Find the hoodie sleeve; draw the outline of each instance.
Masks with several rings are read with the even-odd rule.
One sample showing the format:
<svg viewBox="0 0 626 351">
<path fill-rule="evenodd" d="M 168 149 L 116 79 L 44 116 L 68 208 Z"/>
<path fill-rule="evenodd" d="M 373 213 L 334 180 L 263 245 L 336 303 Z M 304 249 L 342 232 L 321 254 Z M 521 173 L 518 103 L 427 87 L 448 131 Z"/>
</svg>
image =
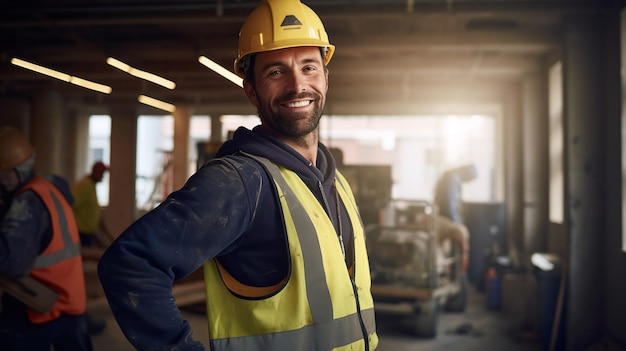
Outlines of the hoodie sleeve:
<svg viewBox="0 0 626 351">
<path fill-rule="evenodd" d="M 43 202 L 34 191 L 26 191 L 15 196 L 11 203 L 8 211 L 0 222 L 0 272 L 15 277 L 27 275 L 32 269 L 37 256 L 48 244 L 52 237 L 49 214 Z"/>
<path fill-rule="evenodd" d="M 181 316 L 172 293 L 173 282 L 190 274 L 199 268 L 208 260 L 232 249 L 233 244 L 249 226 L 257 204 L 254 182 L 260 182 L 260 175 L 253 172 L 242 176 L 241 169 L 227 162 L 217 159 L 201 169 L 179 190 L 174 192 L 159 206 L 138 220 L 122 233 L 106 251 L 99 264 L 99 276 L 112 311 L 124 334 L 137 350 L 204 350 L 202 343 L 193 340 L 191 327 Z M 247 183 L 251 184 L 251 191 L 247 191 Z"/>
</svg>

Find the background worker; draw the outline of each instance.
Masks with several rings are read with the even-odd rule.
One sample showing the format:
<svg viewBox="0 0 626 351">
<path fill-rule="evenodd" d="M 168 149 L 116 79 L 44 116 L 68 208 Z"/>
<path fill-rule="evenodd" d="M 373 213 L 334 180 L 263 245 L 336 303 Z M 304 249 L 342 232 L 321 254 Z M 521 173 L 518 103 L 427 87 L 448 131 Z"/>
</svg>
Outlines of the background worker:
<svg viewBox="0 0 626 351">
<path fill-rule="evenodd" d="M 463 208 L 462 189 L 463 184 L 472 180 L 476 179 L 478 175 L 475 164 L 469 164 L 453 168 L 443 173 L 437 182 L 435 189 L 434 202 L 437 208 L 438 215 L 444 217 L 457 225 L 458 229 L 451 232 L 458 242 L 462 243 L 463 261 L 463 271 L 467 270 L 469 262 L 469 237 L 470 233 L 465 225 L 465 216 Z M 446 227 L 455 228 L 449 224 L 441 224 Z"/>
<path fill-rule="evenodd" d="M 96 189 L 97 183 L 101 182 L 105 173 L 109 169 L 102 161 L 97 161 L 92 166 L 91 173 L 80 179 L 72 188 L 72 194 L 74 198 L 74 202 L 72 206 L 79 231 L 82 245 L 85 247 L 99 246 L 100 247 L 107 247 L 112 240 L 111 234 L 102 217 Z"/>
<path fill-rule="evenodd" d="M 462 188 L 463 184 L 477 178 L 477 170 L 474 164 L 469 164 L 445 171 L 438 180 L 435 187 L 434 198 L 434 203 L 438 209 L 438 214 L 446 217 L 457 223 L 464 223 L 463 203 L 462 194 Z"/>
<path fill-rule="evenodd" d="M 21 132 L 13 127 L 0 128 L 0 191 L 6 205 L 6 211 L 0 222 L 0 273 L 15 278 L 30 276 L 58 294 L 58 298 L 48 312 L 39 312 L 7 293 L 2 294 L 2 306 L 0 318 L 0 350 L 23 351 L 49 351 L 52 346 L 54 350 L 91 350 L 92 346 L 85 322 L 86 299 L 82 261 L 79 249 L 80 241 L 72 211 L 68 201 L 70 193 L 62 194 L 62 190 L 70 188 L 58 177 L 50 178 L 59 183 L 58 187 L 34 172 L 35 154 L 33 147 Z"/>
<path fill-rule="evenodd" d="M 468 293 L 468 281 L 467 272 L 469 265 L 469 231 L 465 224 L 465 216 L 463 208 L 462 189 L 463 184 L 477 178 L 477 170 L 474 164 L 468 164 L 451 169 L 443 173 L 436 184 L 434 198 L 434 203 L 437 207 L 438 219 L 438 225 L 441 239 L 451 239 L 460 245 L 455 246 L 455 250 L 460 250 L 461 260 L 460 270 L 456 271 L 461 275 L 458 278 L 460 286 L 460 292 L 447 300 L 445 308 L 449 311 L 454 311 L 459 312 L 464 311 L 467 303 Z"/>
<path fill-rule="evenodd" d="M 318 16 L 298 0 L 264 0 L 247 18 L 240 32 L 239 53 L 235 63 L 236 73 L 244 79 L 244 90 L 249 100 L 257 109 L 262 124 L 250 130 L 240 127 L 220 149 L 217 155 L 197 171 L 180 190 L 173 192 L 165 201 L 127 228 L 106 251 L 99 264 L 99 275 L 111 308 L 122 330 L 138 350 L 205 350 L 203 344 L 193 340 L 188 322 L 183 320 L 172 295 L 172 283 L 204 266 L 209 341 L 212 350 L 331 350 L 335 349 L 374 350 L 377 345 L 369 268 L 362 225 L 349 185 L 336 169 L 332 154 L 319 140 L 319 123 L 325 103 L 328 86 L 328 65 L 334 50 Z"/>
</svg>

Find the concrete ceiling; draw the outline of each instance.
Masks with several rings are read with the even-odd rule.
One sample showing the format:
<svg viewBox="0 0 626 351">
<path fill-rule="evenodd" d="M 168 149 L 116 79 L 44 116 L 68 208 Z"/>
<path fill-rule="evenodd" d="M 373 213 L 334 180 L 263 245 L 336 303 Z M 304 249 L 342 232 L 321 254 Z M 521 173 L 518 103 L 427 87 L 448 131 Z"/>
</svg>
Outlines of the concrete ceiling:
<svg viewBox="0 0 626 351">
<path fill-rule="evenodd" d="M 21 1 L 13 0 L 0 6 L 0 96 L 32 97 L 38 90 L 49 87 L 61 92 L 68 103 L 82 105 L 136 104 L 138 94 L 145 94 L 174 104 L 192 106 L 197 113 L 253 113 L 240 88 L 214 73 L 198 62 L 198 57 L 204 54 L 232 71 L 238 31 L 247 14 L 258 4 L 258 0 L 67 0 L 51 2 L 43 0 Z M 543 71 L 550 60 L 559 56 L 565 19 L 570 15 L 603 10 L 611 1 L 549 1 L 409 0 L 405 1 L 329 0 L 305 1 L 319 14 L 337 51 L 330 64 L 329 108 L 335 113 L 410 113 L 412 106 L 422 103 L 493 102 L 504 84 L 519 82 L 525 75 Z M 11 65 L 9 61 L 13 56 L 69 74 L 111 86 L 113 90 L 109 95 L 95 92 Z M 176 82 L 176 89 L 169 90 L 133 77 L 106 64 L 109 55 L 140 69 L 154 73 Z"/>
</svg>

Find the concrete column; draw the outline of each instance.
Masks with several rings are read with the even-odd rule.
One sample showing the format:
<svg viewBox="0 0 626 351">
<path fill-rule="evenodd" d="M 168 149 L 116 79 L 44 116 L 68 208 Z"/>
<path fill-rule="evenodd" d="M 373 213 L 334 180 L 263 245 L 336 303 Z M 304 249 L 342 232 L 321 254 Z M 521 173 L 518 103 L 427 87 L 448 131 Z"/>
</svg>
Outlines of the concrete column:
<svg viewBox="0 0 626 351">
<path fill-rule="evenodd" d="M 65 169 L 66 155 L 65 142 L 66 138 L 65 131 L 65 121 L 63 101 L 59 93 L 52 90 L 45 90 L 36 95 L 32 102 L 31 140 L 38 156 L 35 166 L 36 171 L 40 173 L 51 173 L 64 176 Z"/>
<path fill-rule="evenodd" d="M 173 189 L 177 190 L 181 188 L 187 180 L 189 176 L 189 148 L 190 120 L 192 116 L 192 109 L 184 107 L 177 107 L 173 114 L 174 119 L 173 162 Z"/>
<path fill-rule="evenodd" d="M 90 114 L 76 109 L 73 109 L 68 112 L 68 133 L 67 146 L 69 147 L 68 158 L 68 169 L 70 170 L 68 173 L 68 180 L 72 185 L 83 176 L 85 175 L 85 171 L 92 165 L 88 165 L 89 141 L 89 122 Z"/>
<path fill-rule="evenodd" d="M 111 132 L 110 183 L 116 185 L 110 187 L 110 197 L 109 206 L 104 214 L 106 221 L 110 228 L 113 234 L 118 235 L 135 220 L 135 210 L 136 152 L 137 130 L 137 112 L 132 106 L 126 107 L 116 107 L 111 110 Z"/>
<path fill-rule="evenodd" d="M 523 263 L 526 268 L 530 268 L 530 256 L 535 252 L 546 252 L 549 221 L 549 130 L 547 75 L 546 71 L 525 77 L 522 83 L 523 129 L 523 179 L 524 185 L 523 189 L 524 205 L 524 244 Z"/>
<path fill-rule="evenodd" d="M 524 242 L 523 237 L 523 225 L 524 221 L 523 202 L 524 187 L 523 172 L 523 144 L 522 146 L 523 135 L 522 120 L 523 116 L 521 102 L 521 90 L 519 84 L 511 84 L 505 88 L 506 90 L 503 97 L 504 153 L 504 172 L 505 180 L 504 191 L 505 195 L 506 231 L 509 250 L 509 255 L 515 265 L 519 265 L 522 263 Z"/>
<path fill-rule="evenodd" d="M 567 23 L 565 32 L 563 69 L 564 85 L 565 193 L 565 220 L 569 225 L 569 257 L 567 261 L 567 299 L 565 312 L 566 318 L 566 349 L 573 351 L 588 349 L 594 342 L 602 337 L 605 329 L 604 306 L 605 257 L 603 255 L 607 233 L 607 228 L 602 218 L 606 209 L 604 202 L 605 192 L 604 183 L 606 179 L 605 168 L 606 157 L 605 140 L 605 129 L 606 117 L 604 76 L 605 52 L 601 16 L 591 14 L 570 17 Z"/>
<path fill-rule="evenodd" d="M 607 241 L 606 245 L 607 259 L 606 299 L 607 313 L 607 334 L 614 336 L 620 345 L 626 345 L 626 334 L 623 329 L 626 324 L 626 298 L 626 279 L 622 279 L 626 265 L 626 202 L 623 196 L 626 185 L 626 137 L 626 110 L 622 107 L 626 100 L 622 98 L 624 91 L 620 70 L 626 69 L 626 28 L 622 24 L 626 23 L 626 11 L 614 11 L 606 22 L 606 49 L 605 74 L 607 78 L 607 88 L 606 101 L 608 121 L 606 129 L 607 153 L 607 175 L 606 188 L 612 190 L 607 192 L 606 201 L 607 227 L 617 229 L 607 231 Z"/>
</svg>

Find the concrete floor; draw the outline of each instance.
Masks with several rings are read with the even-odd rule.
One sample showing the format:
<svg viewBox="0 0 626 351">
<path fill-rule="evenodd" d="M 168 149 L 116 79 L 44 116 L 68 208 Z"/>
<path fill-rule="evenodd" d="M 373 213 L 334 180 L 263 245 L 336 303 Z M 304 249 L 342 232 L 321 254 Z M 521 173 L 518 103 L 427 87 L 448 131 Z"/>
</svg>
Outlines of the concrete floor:
<svg viewBox="0 0 626 351">
<path fill-rule="evenodd" d="M 403 319 L 395 315 L 379 313 L 377 317 L 377 326 L 380 342 L 377 351 L 399 351 L 410 350 L 414 351 L 447 350 L 480 351 L 489 350 L 524 351 L 541 351 L 545 349 L 536 334 L 513 332 L 511 318 L 505 311 L 491 310 L 487 309 L 486 296 L 471 288 L 468 309 L 463 313 L 442 313 L 440 317 L 437 337 L 432 339 L 418 339 L 407 333 Z M 91 298 L 88 309 L 93 316 L 106 320 L 108 326 L 102 334 L 93 337 L 94 351 L 129 351 L 134 349 L 123 335 L 112 315 L 104 298 Z M 208 335 L 206 328 L 206 317 L 201 313 L 189 311 L 182 311 L 182 315 L 190 322 L 194 331 L 194 337 L 207 345 Z"/>
<path fill-rule="evenodd" d="M 407 321 L 397 315 L 377 313 L 377 328 L 380 339 L 378 351 L 450 351 L 454 350 L 471 351 L 499 350 L 514 351 L 540 351 L 544 350 L 538 334 L 533 332 L 522 332 L 511 322 L 511 318 L 502 310 L 491 310 L 487 308 L 486 296 L 471 287 L 468 307 L 464 313 L 440 313 L 437 338 L 429 339 L 419 339 L 412 336 L 407 332 Z"/>
</svg>

